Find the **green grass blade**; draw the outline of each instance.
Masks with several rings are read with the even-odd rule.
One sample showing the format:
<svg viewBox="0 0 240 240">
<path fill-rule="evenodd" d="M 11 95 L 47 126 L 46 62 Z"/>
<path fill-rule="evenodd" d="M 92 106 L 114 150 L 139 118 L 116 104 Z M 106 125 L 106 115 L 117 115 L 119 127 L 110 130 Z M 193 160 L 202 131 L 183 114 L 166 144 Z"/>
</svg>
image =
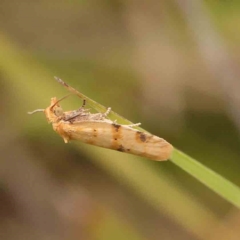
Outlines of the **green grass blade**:
<svg viewBox="0 0 240 240">
<path fill-rule="evenodd" d="M 87 102 L 87 104 L 99 112 L 103 112 L 102 113 L 107 111 L 107 108 L 104 106 L 93 100 L 69 85 L 59 78 L 58 77 L 54 77 L 56 81 L 62 85 L 63 86 L 67 88 L 67 90 L 71 92 L 81 98 L 81 99 L 85 99 Z M 117 113 L 113 111 L 112 111 L 107 115 L 111 118 L 120 122 L 124 124 L 133 124 L 133 123 L 121 116 Z"/>
<path fill-rule="evenodd" d="M 174 149 L 171 159 L 172 162 L 187 172 L 205 185 L 215 192 L 234 205 L 240 208 L 240 188 L 220 175 L 208 168 L 194 159 L 180 151 L 176 149 Z"/>
<path fill-rule="evenodd" d="M 200 163 L 189 156 L 176 149 L 174 149 L 171 159 L 172 162 L 187 172 L 212 190 L 234 205 L 240 208 L 240 188 L 231 182 Z M 91 99 L 91 98 L 87 97 L 81 93 L 81 98 L 86 99 L 89 105 L 95 109 L 100 112 L 104 112 L 107 108 Z M 125 124 L 133 124 L 132 122 L 126 119 L 113 111 L 112 110 L 109 116 L 113 119 Z M 146 132 L 146 130 L 139 128 L 141 130 Z"/>
</svg>

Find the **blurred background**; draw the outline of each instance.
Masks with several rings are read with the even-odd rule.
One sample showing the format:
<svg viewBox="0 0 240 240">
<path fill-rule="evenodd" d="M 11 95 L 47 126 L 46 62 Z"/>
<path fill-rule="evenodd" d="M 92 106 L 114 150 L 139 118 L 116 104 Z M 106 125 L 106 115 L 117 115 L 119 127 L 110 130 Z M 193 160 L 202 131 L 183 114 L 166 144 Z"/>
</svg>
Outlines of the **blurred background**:
<svg viewBox="0 0 240 240">
<path fill-rule="evenodd" d="M 64 97 L 68 92 L 54 80 L 52 76 L 58 76 L 72 86 L 96 101 L 112 109 L 133 122 L 141 122 L 144 129 L 166 139 L 175 146 L 236 184 L 240 185 L 239 169 L 240 97 L 240 1 L 143 0 L 33 1 L 0 0 L 0 87 L 1 130 L 0 149 L 1 153 L 0 168 L 0 238 L 8 240 L 14 239 L 68 239 L 101 240 L 115 239 L 120 240 L 167 239 L 239 239 L 240 214 L 237 209 L 169 161 L 161 163 L 134 156 L 76 142 L 65 144 L 47 123 L 44 114 L 27 115 L 28 111 L 49 106 L 51 97 Z M 65 110 L 77 109 L 83 102 L 73 95 L 62 103 Z"/>
</svg>

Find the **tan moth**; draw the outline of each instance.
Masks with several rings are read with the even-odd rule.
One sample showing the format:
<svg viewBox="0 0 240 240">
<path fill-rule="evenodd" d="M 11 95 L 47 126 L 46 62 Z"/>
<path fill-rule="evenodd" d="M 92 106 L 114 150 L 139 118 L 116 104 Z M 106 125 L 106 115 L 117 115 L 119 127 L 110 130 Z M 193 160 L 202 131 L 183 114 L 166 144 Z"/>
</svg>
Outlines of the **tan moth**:
<svg viewBox="0 0 240 240">
<path fill-rule="evenodd" d="M 89 110 L 85 108 L 86 101 L 85 96 L 58 78 L 54 78 L 71 92 L 77 95 L 81 98 L 83 98 L 83 106 L 76 110 L 64 112 L 59 103 L 69 95 L 58 100 L 56 97 L 51 98 L 50 106 L 45 109 L 38 109 L 28 113 L 31 114 L 38 112 L 44 112 L 49 123 L 51 123 L 54 129 L 63 139 L 66 144 L 71 140 L 76 140 L 101 147 L 120 151 L 148 158 L 152 160 L 161 161 L 169 159 L 173 149 L 172 145 L 165 140 L 154 135 L 140 131 L 134 128 L 135 127 L 140 125 L 140 123 L 127 125 L 122 125 L 108 119 L 107 117 L 111 110 L 109 107 L 105 113 L 96 113 L 92 114 Z"/>
</svg>

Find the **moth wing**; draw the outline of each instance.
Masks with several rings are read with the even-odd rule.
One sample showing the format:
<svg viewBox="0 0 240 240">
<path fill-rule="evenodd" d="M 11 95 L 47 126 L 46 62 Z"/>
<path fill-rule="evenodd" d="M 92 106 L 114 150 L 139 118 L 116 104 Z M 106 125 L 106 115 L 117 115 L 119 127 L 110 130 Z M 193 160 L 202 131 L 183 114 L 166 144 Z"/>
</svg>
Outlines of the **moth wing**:
<svg viewBox="0 0 240 240">
<path fill-rule="evenodd" d="M 110 123 L 102 121 L 85 121 L 71 124 L 64 123 L 61 127 L 64 133 L 68 138 L 67 142 L 70 140 L 78 140 L 90 144 L 106 148 L 117 150 L 123 152 L 130 153 L 141 156 L 149 158 L 153 160 L 167 160 L 170 156 L 173 148 L 172 145 L 163 139 L 145 132 L 141 132 L 137 130 L 127 126 Z"/>
</svg>

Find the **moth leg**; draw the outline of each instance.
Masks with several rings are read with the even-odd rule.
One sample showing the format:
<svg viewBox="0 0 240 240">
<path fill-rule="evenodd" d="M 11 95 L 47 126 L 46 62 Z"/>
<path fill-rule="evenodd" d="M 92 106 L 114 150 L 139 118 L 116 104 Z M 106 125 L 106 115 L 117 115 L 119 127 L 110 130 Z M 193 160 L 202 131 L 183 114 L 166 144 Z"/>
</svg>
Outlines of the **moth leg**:
<svg viewBox="0 0 240 240">
<path fill-rule="evenodd" d="M 85 107 L 86 105 L 86 99 L 83 99 L 83 101 L 82 105 L 78 110 L 78 111 Z"/>
<path fill-rule="evenodd" d="M 73 120 L 80 115 L 82 114 L 80 112 L 76 112 L 78 113 L 74 113 L 76 114 L 71 116 L 65 117 L 65 119 L 63 120 L 67 121 L 72 122 L 72 120 Z"/>
<path fill-rule="evenodd" d="M 77 112 L 73 117 L 72 115 L 71 119 L 76 117 L 80 115 L 81 114 L 80 111 L 84 111 L 85 112 L 89 111 L 89 109 L 84 109 L 86 105 L 86 99 L 83 99 L 83 102 L 81 107 L 77 109 L 79 110 L 75 111 Z"/>
<path fill-rule="evenodd" d="M 83 99 L 83 102 L 81 108 L 84 108 L 86 105 L 86 99 Z"/>
<path fill-rule="evenodd" d="M 102 114 L 103 117 L 107 117 L 107 115 L 111 112 L 111 108 L 110 107 L 106 109 L 108 110 L 106 112 Z"/>
<path fill-rule="evenodd" d="M 134 124 L 124 125 L 122 126 L 132 127 L 136 127 L 141 125 L 141 123 L 136 123 Z"/>
<path fill-rule="evenodd" d="M 123 126 L 132 127 L 136 127 L 141 125 L 141 123 L 134 123 L 136 124 L 131 124 L 121 125 Z M 118 124 L 116 119 L 115 121 L 114 119 L 113 124 Z"/>
</svg>

